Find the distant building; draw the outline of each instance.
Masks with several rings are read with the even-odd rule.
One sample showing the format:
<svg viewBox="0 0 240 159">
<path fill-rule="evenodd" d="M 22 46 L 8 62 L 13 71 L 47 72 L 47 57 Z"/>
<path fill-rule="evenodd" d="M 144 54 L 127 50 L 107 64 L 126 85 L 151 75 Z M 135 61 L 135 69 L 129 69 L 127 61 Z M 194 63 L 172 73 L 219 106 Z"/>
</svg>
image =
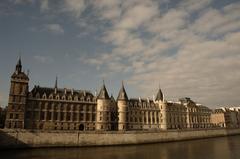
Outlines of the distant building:
<svg viewBox="0 0 240 159">
<path fill-rule="evenodd" d="M 215 109 L 211 115 L 211 122 L 213 125 L 213 127 L 217 127 L 232 128 L 236 128 L 240 127 L 240 112 L 237 110 L 235 110 L 230 108 L 226 108 L 222 107 L 224 108 Z"/>
</svg>

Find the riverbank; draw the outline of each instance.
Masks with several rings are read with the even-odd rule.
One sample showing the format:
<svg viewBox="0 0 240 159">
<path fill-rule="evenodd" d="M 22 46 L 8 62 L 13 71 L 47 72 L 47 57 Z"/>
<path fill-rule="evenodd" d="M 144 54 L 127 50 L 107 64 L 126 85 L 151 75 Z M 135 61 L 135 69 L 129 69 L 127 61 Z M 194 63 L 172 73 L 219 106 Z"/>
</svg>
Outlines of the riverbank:
<svg viewBox="0 0 240 159">
<path fill-rule="evenodd" d="M 180 130 L 158 131 L 135 131 L 117 132 L 113 131 L 101 132 L 95 132 L 65 131 L 46 131 L 34 130 L 36 131 L 23 130 L 0 129 L 0 149 L 9 148 L 29 148 L 52 147 L 72 147 L 95 146 L 120 145 L 140 144 L 149 143 L 167 142 L 176 141 L 197 139 L 206 138 L 225 136 L 236 135 L 240 135 L 240 129 L 212 129 L 204 130 Z"/>
</svg>

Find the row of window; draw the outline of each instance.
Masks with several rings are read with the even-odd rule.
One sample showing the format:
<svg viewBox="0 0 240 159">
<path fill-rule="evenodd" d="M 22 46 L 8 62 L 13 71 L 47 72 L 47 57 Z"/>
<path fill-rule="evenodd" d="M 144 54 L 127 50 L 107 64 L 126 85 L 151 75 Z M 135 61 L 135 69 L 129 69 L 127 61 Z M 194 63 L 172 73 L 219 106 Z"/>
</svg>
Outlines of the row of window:
<svg viewBox="0 0 240 159">
<path fill-rule="evenodd" d="M 75 111 L 79 110 L 80 111 L 95 111 L 96 109 L 96 105 L 76 105 L 64 104 L 48 103 L 38 103 L 38 104 L 34 102 L 31 102 L 27 107 L 31 109 L 52 110 L 62 110 L 71 111 Z"/>
<path fill-rule="evenodd" d="M 155 118 L 156 117 L 152 117 L 152 121 L 150 117 L 146 118 L 148 117 L 141 118 L 143 117 L 136 118 L 138 117 L 130 117 L 129 120 L 131 122 L 138 122 L 143 123 L 141 122 L 148 123 L 152 123 L 150 122 L 155 123 L 159 123 L 159 117 Z"/>
<path fill-rule="evenodd" d="M 96 119 L 96 114 L 94 113 L 79 113 L 61 112 L 35 112 L 28 111 L 26 114 L 26 118 L 28 119 L 37 120 L 54 121 L 95 121 Z"/>
<path fill-rule="evenodd" d="M 96 102 L 96 99 L 92 97 L 88 96 L 86 97 L 82 96 L 84 97 L 74 96 L 76 97 L 70 96 L 65 96 L 65 95 L 60 97 L 59 95 L 55 96 L 51 95 L 48 97 L 47 98 L 46 94 L 42 95 L 42 97 L 39 96 L 41 95 L 37 93 L 36 96 L 36 98 L 47 99 L 53 100 L 52 99 L 58 100 L 62 100 L 77 101 L 83 101 L 92 102 Z M 32 97 L 31 93 L 30 96 L 31 97 Z"/>
</svg>

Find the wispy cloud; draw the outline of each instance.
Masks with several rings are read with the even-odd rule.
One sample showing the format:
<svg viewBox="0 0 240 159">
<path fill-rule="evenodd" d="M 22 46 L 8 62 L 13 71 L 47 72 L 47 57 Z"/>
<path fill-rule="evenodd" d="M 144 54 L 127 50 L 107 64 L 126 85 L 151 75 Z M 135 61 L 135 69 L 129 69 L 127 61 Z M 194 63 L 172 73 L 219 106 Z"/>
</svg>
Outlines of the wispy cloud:
<svg viewBox="0 0 240 159">
<path fill-rule="evenodd" d="M 177 98 L 181 96 L 191 96 L 202 102 L 214 104 L 219 103 L 226 103 L 226 98 L 233 100 L 237 97 L 232 97 L 230 91 L 235 94 L 240 91 L 240 87 L 234 87 L 239 79 L 240 75 L 237 71 L 240 66 L 239 57 L 240 48 L 237 42 L 240 37 L 239 14 L 238 7 L 238 3 L 227 6 L 218 10 L 210 8 L 211 0 L 205 0 L 199 4 L 194 1 L 184 1 L 178 4 L 178 6 L 160 14 L 161 10 L 157 7 L 156 1 L 138 1 L 117 3 L 106 1 L 100 5 L 96 2 L 97 13 L 101 13 L 99 18 L 110 21 L 111 27 L 106 30 L 102 38 L 103 42 L 110 43 L 114 46 L 110 53 L 102 54 L 96 57 L 85 60 L 86 63 L 97 66 L 102 71 L 114 73 L 116 76 L 120 74 L 124 76 L 124 74 L 130 71 L 129 82 L 146 95 L 151 94 L 156 86 L 152 84 L 160 81 L 169 98 Z M 115 9 L 119 12 L 112 17 L 106 15 L 105 12 L 114 12 Z M 197 18 L 192 20 L 191 13 L 197 14 Z M 207 12 L 200 12 L 204 9 Z M 218 41 L 215 37 L 219 37 Z"/>
<path fill-rule="evenodd" d="M 17 5 L 22 4 L 32 4 L 36 1 L 34 0 L 10 0 L 8 1 L 12 2 Z"/>
<path fill-rule="evenodd" d="M 52 57 L 46 56 L 36 55 L 32 57 L 38 62 L 43 63 L 50 63 L 54 61 Z"/>
<path fill-rule="evenodd" d="M 238 84 L 240 77 L 239 71 L 240 65 L 240 49 L 239 45 L 240 37 L 240 2 L 231 1 L 224 6 L 212 5 L 218 2 L 211 0 L 184 0 L 176 2 L 172 2 L 168 0 L 161 1 L 153 0 L 131 0 L 127 1 L 117 0 L 62 0 L 54 6 L 49 4 L 50 1 L 45 0 L 40 3 L 40 10 L 44 11 L 48 10 L 48 15 L 52 12 L 58 16 L 67 16 L 72 25 L 78 29 L 76 35 L 81 40 L 86 37 L 91 38 L 95 35 L 99 43 L 103 44 L 107 49 L 103 49 L 94 54 L 86 55 L 80 58 L 81 62 L 87 66 L 92 66 L 103 76 L 113 76 L 126 79 L 129 84 L 144 95 L 151 95 L 160 81 L 166 96 L 175 99 L 182 96 L 190 96 L 201 102 L 213 105 L 220 103 L 225 103 L 233 101 L 237 101 L 240 90 Z M 63 28 L 60 24 L 47 22 L 37 30 L 50 32 L 56 34 L 66 34 Z M 47 57 L 36 56 L 35 59 L 43 63 L 47 61 Z"/>
<path fill-rule="evenodd" d="M 55 34 L 64 34 L 64 30 L 60 24 L 46 24 L 43 26 L 43 30 L 45 30 Z"/>
<path fill-rule="evenodd" d="M 47 0 L 41 0 L 40 3 L 40 11 L 43 12 L 50 10 L 49 9 L 49 1 Z"/>
<path fill-rule="evenodd" d="M 79 18 L 81 14 L 84 10 L 86 8 L 85 1 L 83 0 L 64 0 L 63 3 L 62 7 L 62 11 L 65 12 L 69 13 L 76 18 Z"/>
</svg>

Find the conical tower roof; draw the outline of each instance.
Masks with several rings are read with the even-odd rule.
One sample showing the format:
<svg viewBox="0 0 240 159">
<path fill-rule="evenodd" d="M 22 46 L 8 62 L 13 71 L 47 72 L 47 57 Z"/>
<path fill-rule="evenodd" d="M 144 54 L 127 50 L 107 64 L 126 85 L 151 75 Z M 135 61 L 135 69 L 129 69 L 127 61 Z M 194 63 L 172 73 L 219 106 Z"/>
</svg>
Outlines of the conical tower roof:
<svg viewBox="0 0 240 159">
<path fill-rule="evenodd" d="M 122 82 L 122 86 L 119 92 L 117 100 L 128 100 L 128 97 L 124 87 L 124 85 Z"/>
<path fill-rule="evenodd" d="M 103 81 L 103 85 L 98 95 L 98 99 L 109 99 L 109 96 L 106 88 L 104 83 Z"/>
<path fill-rule="evenodd" d="M 19 57 L 16 67 L 16 71 L 17 73 L 21 73 L 22 71 L 21 57 Z"/>
<path fill-rule="evenodd" d="M 156 96 L 155 100 L 158 101 L 163 101 L 163 97 L 164 99 L 163 94 L 160 88 L 159 89 Z"/>
</svg>

